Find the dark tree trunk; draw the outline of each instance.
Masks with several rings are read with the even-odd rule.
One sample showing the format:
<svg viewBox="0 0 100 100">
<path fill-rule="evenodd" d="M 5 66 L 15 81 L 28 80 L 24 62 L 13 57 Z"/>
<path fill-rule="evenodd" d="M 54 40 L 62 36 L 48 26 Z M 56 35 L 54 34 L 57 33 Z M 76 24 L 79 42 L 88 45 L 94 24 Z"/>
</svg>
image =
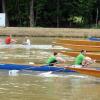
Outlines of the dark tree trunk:
<svg viewBox="0 0 100 100">
<path fill-rule="evenodd" d="M 98 14 L 99 12 L 97 7 L 96 12 L 96 28 L 98 25 Z"/>
<path fill-rule="evenodd" d="M 59 8 L 60 10 L 59 6 L 60 8 L 59 0 L 57 0 L 57 28 L 58 28 L 60 23 L 59 18 Z"/>
<path fill-rule="evenodd" d="M 31 0 L 30 3 L 30 27 L 34 27 L 35 26 L 34 19 L 34 9 L 33 8 L 34 4 L 34 0 Z"/>
</svg>

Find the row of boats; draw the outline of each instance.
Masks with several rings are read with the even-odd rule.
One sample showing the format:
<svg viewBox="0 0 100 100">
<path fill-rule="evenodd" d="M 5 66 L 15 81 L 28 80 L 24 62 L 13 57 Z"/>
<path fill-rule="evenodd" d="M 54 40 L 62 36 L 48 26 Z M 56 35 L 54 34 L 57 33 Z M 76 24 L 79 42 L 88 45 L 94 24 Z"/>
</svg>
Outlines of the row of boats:
<svg viewBox="0 0 100 100">
<path fill-rule="evenodd" d="M 86 56 L 92 57 L 90 58 L 97 60 L 95 61 L 100 62 L 100 38 L 91 38 L 93 37 L 90 38 L 87 40 L 71 39 L 56 39 L 53 43 L 54 45 L 58 45 L 62 46 L 66 48 L 70 48 L 70 50 L 65 51 L 61 51 L 62 54 L 74 57 L 78 55 L 81 50 L 83 49 L 87 51 Z M 84 74 L 90 75 L 98 77 L 100 77 L 100 67 L 98 71 L 96 68 L 79 68 L 71 67 L 67 66 L 66 68 L 74 71 L 77 72 Z"/>
<path fill-rule="evenodd" d="M 83 49 L 87 51 L 86 55 L 98 61 L 100 61 L 100 41 L 96 41 L 86 40 L 70 39 L 59 39 L 55 40 L 55 42 L 52 42 L 56 45 L 59 45 L 65 47 L 66 48 L 70 48 L 70 51 L 69 51 L 61 52 L 66 55 L 73 56 L 74 57 L 75 56 Z"/>
<path fill-rule="evenodd" d="M 73 49 L 75 51 L 79 51 L 83 49 L 84 49 L 90 52 L 100 52 L 100 41 L 95 41 L 85 40 L 71 39 L 56 39 L 55 42 L 52 42 L 57 45 L 62 45 L 64 47 Z"/>
</svg>

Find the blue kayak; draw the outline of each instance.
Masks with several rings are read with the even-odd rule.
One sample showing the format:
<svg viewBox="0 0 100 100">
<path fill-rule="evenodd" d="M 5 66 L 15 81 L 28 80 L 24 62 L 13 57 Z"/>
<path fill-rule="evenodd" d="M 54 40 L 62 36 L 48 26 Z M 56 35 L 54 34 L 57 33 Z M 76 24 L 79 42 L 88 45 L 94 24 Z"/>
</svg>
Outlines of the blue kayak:
<svg viewBox="0 0 100 100">
<path fill-rule="evenodd" d="M 26 70 L 39 71 L 51 71 L 64 72 L 76 72 L 68 69 L 64 69 L 63 67 L 49 66 L 47 65 L 41 66 L 37 66 L 27 65 L 13 64 L 0 64 L 0 69 L 9 70 Z"/>
<path fill-rule="evenodd" d="M 88 40 L 96 41 L 100 41 L 100 38 L 92 37 L 91 37 L 87 39 L 90 39 Z"/>
</svg>

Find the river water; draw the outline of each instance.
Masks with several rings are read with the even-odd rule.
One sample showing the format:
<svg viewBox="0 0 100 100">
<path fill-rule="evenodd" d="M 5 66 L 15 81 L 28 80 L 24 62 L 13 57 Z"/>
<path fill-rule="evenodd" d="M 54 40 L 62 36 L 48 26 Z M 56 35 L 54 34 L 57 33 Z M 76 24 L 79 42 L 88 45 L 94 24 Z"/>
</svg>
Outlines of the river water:
<svg viewBox="0 0 100 100">
<path fill-rule="evenodd" d="M 72 73 L 58 73 L 46 74 L 43 72 L 24 71 L 20 71 L 15 74 L 9 74 L 9 71 L 4 70 L 0 70 L 0 100 L 99 100 L 100 98 L 100 79 L 93 77 L 85 75 Z M 44 63 L 47 58 L 48 57 L 53 53 L 51 52 L 55 50 L 53 49 L 45 49 L 46 47 L 51 46 L 52 42 L 56 38 L 38 37 L 33 37 L 29 39 L 31 39 L 31 43 L 37 45 L 43 45 L 42 49 L 26 48 L 11 48 L 13 47 L 5 48 L 0 48 L 0 63 L 14 63 L 21 64 Z M 18 42 L 18 43 L 22 43 L 22 37 L 16 37 Z"/>
</svg>

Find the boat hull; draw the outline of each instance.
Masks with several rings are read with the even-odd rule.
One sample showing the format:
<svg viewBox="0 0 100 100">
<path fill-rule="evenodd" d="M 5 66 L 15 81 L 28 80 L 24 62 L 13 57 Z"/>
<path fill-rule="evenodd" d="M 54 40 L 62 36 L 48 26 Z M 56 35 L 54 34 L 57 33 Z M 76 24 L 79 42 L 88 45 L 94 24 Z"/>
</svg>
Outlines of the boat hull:
<svg viewBox="0 0 100 100">
<path fill-rule="evenodd" d="M 74 71 L 67 69 L 67 70 L 62 67 L 48 66 L 49 65 L 39 66 L 26 65 L 14 64 L 0 64 L 0 69 L 7 70 L 26 70 L 39 71 L 51 71 L 64 72 L 74 72 Z"/>
<path fill-rule="evenodd" d="M 96 61 L 100 62 L 100 52 L 99 54 L 97 53 L 86 53 L 86 56 L 91 57 L 93 59 L 98 60 Z M 74 57 L 75 57 L 80 53 L 78 52 L 66 52 L 64 51 L 60 53 L 63 53 L 61 54 L 68 55 Z"/>
<path fill-rule="evenodd" d="M 58 43 L 69 44 L 82 45 L 89 45 L 96 46 L 100 46 L 100 41 L 95 41 L 85 40 L 72 39 L 57 39 L 54 41 Z M 92 40 L 92 38 L 90 39 Z"/>
<path fill-rule="evenodd" d="M 63 47 L 72 49 L 74 51 L 82 51 L 80 50 L 84 49 L 89 52 L 100 52 L 100 46 L 96 46 L 88 45 L 76 45 L 70 44 L 58 43 L 54 43 L 57 45 L 63 46 Z"/>
<path fill-rule="evenodd" d="M 100 43 L 100 38 L 91 37 L 87 39 L 90 39 L 88 40 L 95 41 L 99 41 Z"/>
<path fill-rule="evenodd" d="M 68 69 L 78 72 L 82 74 L 84 74 L 96 77 L 100 78 L 100 70 L 98 70 L 91 68 L 78 68 L 70 67 L 66 67 L 66 69 Z"/>
</svg>

